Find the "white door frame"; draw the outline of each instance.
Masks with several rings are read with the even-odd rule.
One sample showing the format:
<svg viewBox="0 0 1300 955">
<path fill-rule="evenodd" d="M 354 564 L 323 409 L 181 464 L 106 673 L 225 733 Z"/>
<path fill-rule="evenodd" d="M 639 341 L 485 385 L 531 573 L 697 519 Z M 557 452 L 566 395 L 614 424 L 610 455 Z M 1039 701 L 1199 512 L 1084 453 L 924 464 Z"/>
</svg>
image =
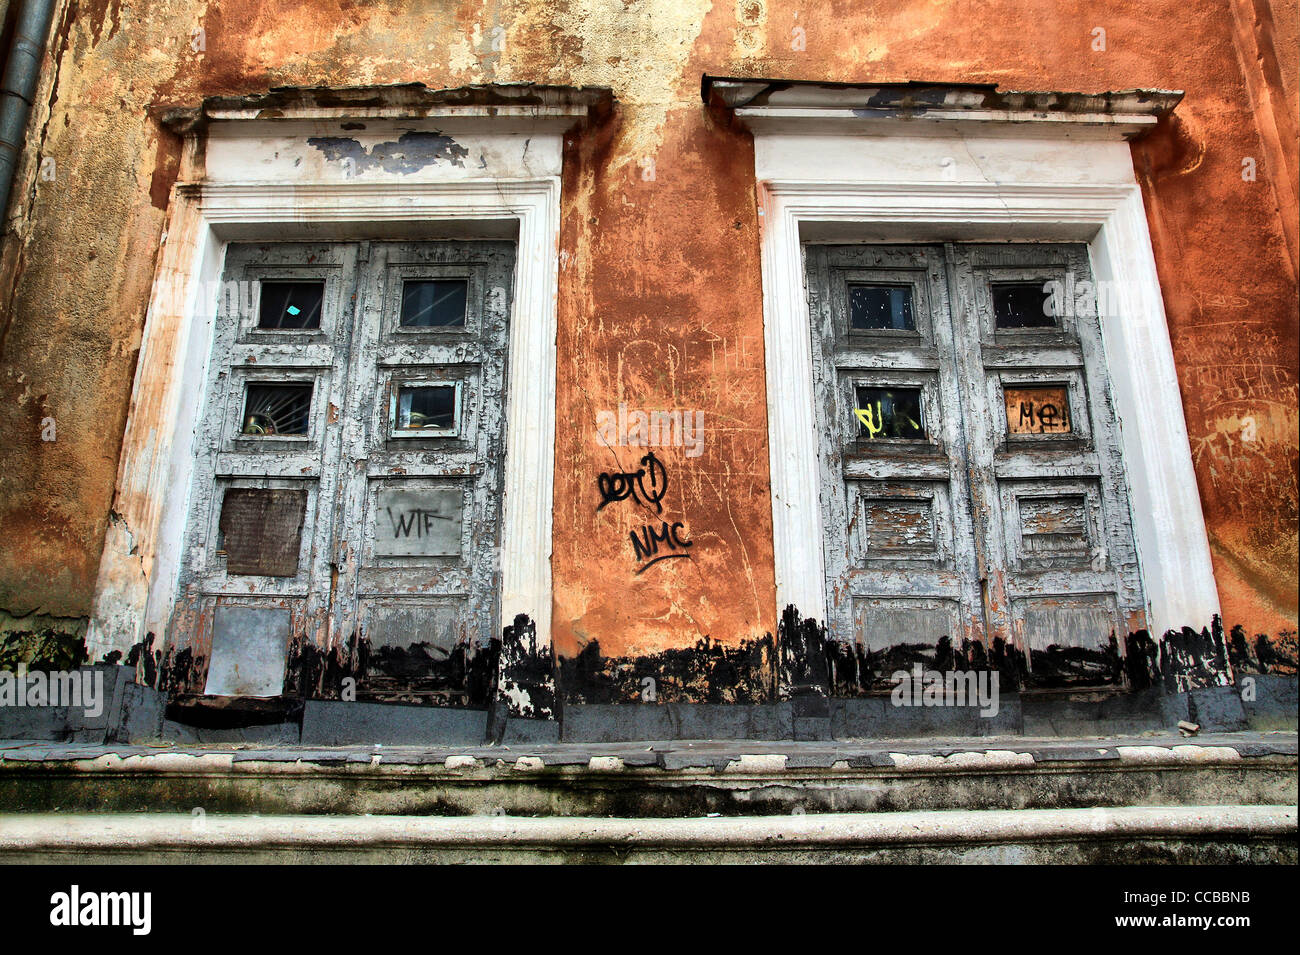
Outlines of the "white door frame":
<svg viewBox="0 0 1300 955">
<path fill-rule="evenodd" d="M 175 598 L 192 475 L 194 423 L 204 404 L 203 390 L 226 245 L 231 241 L 367 238 L 517 238 L 517 248 L 510 330 L 506 420 L 507 436 L 502 523 L 502 621 L 525 613 L 535 624 L 539 645 L 549 647 L 552 592 L 551 565 L 561 136 L 565 129 L 587 113 L 582 109 L 521 108 L 515 121 L 477 118 L 462 141 L 469 144 L 469 162 L 429 166 L 415 174 L 380 172 L 358 176 L 356 166 L 328 162 L 300 136 L 284 139 L 285 123 L 257 118 L 237 120 L 213 150 L 210 131 L 206 150 L 189 136 L 180 181 L 174 188 L 143 334 L 120 460 L 114 503 L 101 560 L 87 648 L 92 660 L 116 650 L 124 653 L 152 632 L 160 649 Z M 447 121 L 423 117 L 402 123 L 397 129 L 446 127 Z M 383 139 L 373 114 L 365 116 L 373 136 Z M 328 116 L 334 136 L 345 116 Z M 269 182 L 254 178 L 260 167 L 276 177 Z M 294 149 L 307 161 L 292 163 Z"/>
<path fill-rule="evenodd" d="M 1201 630 L 1220 609 L 1160 288 L 1140 190 L 1130 166 L 1097 151 L 1129 150 L 1126 143 L 1087 138 L 1027 142 L 1019 131 L 986 151 L 962 136 L 908 135 L 851 138 L 860 153 L 880 152 L 911 159 L 898 178 L 828 178 L 853 171 L 854 163 L 828 162 L 826 144 L 843 149 L 847 136 L 815 143 L 797 134 L 755 132 L 758 202 L 763 223 L 761 250 L 777 607 L 792 605 L 806 618 L 827 619 L 809 317 L 801 243 L 805 241 L 911 241 L 1021 239 L 1088 242 L 1095 276 L 1118 295 L 1119 314 L 1101 318 L 1106 357 L 1118 416 L 1151 631 L 1156 635 L 1188 625 Z M 1051 155 L 1047 168 L 1014 162 L 1017 144 L 1033 156 Z M 863 172 L 880 175 L 864 160 Z"/>
</svg>

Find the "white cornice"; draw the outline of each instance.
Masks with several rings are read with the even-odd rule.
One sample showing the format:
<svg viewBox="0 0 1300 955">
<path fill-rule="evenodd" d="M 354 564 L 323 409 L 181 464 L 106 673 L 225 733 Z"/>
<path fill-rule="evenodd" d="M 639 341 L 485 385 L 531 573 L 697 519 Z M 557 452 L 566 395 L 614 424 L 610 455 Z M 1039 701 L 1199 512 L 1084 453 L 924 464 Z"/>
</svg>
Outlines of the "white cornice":
<svg viewBox="0 0 1300 955">
<path fill-rule="evenodd" d="M 292 122 L 395 121 L 487 121 L 498 131 L 508 131 L 514 126 L 535 130 L 539 122 L 560 130 L 612 104 L 612 91 L 602 87 L 577 87 L 530 84 L 488 84 L 446 89 L 430 89 L 419 83 L 384 86 L 334 87 L 285 87 L 248 95 L 208 97 L 195 106 L 157 106 L 153 110 L 162 123 L 181 135 L 193 135 L 207 129 L 211 123 L 232 124 L 254 123 L 276 126 Z"/>
<path fill-rule="evenodd" d="M 855 84 L 787 80 L 722 78 L 705 75 L 701 91 L 707 104 L 728 108 L 755 133 L 864 134 L 895 133 L 924 136 L 926 129 L 976 128 L 1001 131 L 1032 130 L 1031 135 L 1103 136 L 1131 138 L 1153 127 L 1178 104 L 1183 94 L 1177 91 L 1138 90 L 1098 93 L 1039 91 L 999 91 L 995 86 L 983 84 L 907 83 Z"/>
</svg>

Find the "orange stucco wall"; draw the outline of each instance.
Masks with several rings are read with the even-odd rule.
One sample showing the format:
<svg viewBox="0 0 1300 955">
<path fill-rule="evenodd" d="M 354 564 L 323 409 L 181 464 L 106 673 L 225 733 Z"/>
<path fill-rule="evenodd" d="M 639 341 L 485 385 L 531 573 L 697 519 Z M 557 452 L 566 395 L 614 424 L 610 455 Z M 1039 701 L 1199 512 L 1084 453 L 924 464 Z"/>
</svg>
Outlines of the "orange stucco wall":
<svg viewBox="0 0 1300 955">
<path fill-rule="evenodd" d="M 610 118 L 574 137 L 565 158 L 559 310 L 553 633 L 559 652 L 569 656 L 594 637 L 605 654 L 638 654 L 712 638 L 730 643 L 775 630 L 760 275 L 751 138 L 699 102 L 700 74 L 850 81 L 986 82 L 1006 88 L 1093 91 L 1139 87 L 1186 90 L 1175 120 L 1133 149 L 1145 195 L 1226 622 L 1256 633 L 1295 632 L 1297 611 L 1297 306 L 1295 220 L 1296 2 L 1259 0 L 1087 0 L 718 0 L 357 0 L 340 3 L 176 0 L 164 5 L 79 0 L 60 7 L 6 237 L 0 323 L 0 519 L 0 611 L 77 619 L 89 614 L 167 195 L 178 165 L 177 143 L 145 114 L 148 107 L 289 85 L 352 85 L 420 81 L 432 87 L 514 82 L 609 86 L 618 101 Z M 672 481 L 663 517 L 685 523 L 695 556 L 635 576 L 622 509 L 597 510 L 596 474 L 621 467 L 596 440 L 595 415 L 620 404 L 703 411 L 706 433 L 701 457 L 664 450 Z M 53 157 L 57 178 L 38 180 L 36 163 Z M 41 441 L 41 420 L 57 420 L 57 441 Z M 1243 157 L 1256 160 L 1256 180 L 1241 177 Z M 1105 29 L 1105 50 L 1095 50 L 1095 28 Z"/>
</svg>

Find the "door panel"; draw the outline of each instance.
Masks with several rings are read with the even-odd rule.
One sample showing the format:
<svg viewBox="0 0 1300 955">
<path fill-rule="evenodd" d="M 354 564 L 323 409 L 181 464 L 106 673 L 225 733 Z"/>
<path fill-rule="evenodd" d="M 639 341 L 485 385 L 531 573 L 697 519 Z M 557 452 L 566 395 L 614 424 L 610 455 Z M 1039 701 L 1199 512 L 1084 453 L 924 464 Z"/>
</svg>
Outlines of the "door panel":
<svg viewBox="0 0 1300 955">
<path fill-rule="evenodd" d="M 422 675 L 464 643 L 486 644 L 499 627 L 497 551 L 501 508 L 506 352 L 514 245 L 502 242 L 358 243 L 229 245 L 197 440 L 186 553 L 172 633 L 178 647 L 211 641 L 208 692 L 274 696 L 284 687 L 286 647 L 292 637 L 312 637 L 322 647 L 333 641 L 371 657 L 358 698 L 404 686 L 411 701 L 450 693 Z M 277 666 L 267 646 L 281 642 Z"/>
<path fill-rule="evenodd" d="M 949 245 L 948 249 L 962 295 L 953 315 L 958 337 L 970 344 L 957 357 L 984 402 L 975 419 L 988 428 L 987 436 L 973 443 L 973 497 L 991 502 L 986 514 L 994 526 L 981 528 L 1001 557 L 991 577 L 988 597 L 1008 610 L 989 617 L 1009 624 L 1014 643 L 1025 653 L 1032 682 L 1047 685 L 1094 682 L 1104 665 L 1092 654 L 1120 636 L 1146 625 L 1124 473 L 1095 305 L 1074 291 L 1093 287 L 1086 246 L 1079 245 Z"/>
<path fill-rule="evenodd" d="M 227 253 L 195 441 L 196 456 L 178 602 L 170 634 L 177 646 L 210 645 L 210 663 L 205 686 L 190 688 L 220 694 L 276 695 L 284 680 L 284 657 L 294 624 L 320 613 L 329 591 L 330 572 L 328 540 L 333 528 L 332 500 L 336 484 L 339 446 L 330 418 L 343 402 L 357 272 L 357 248 L 344 243 L 231 244 Z"/>
<path fill-rule="evenodd" d="M 807 246 L 806 251 L 818 422 L 822 435 L 822 495 L 830 633 L 898 664 L 909 656 L 900 647 L 928 656 L 942 639 L 1012 645 L 1023 653 L 1032 685 L 1060 686 L 1118 679 L 1111 639 L 1144 626 L 1143 603 L 1118 437 L 1094 300 L 1074 292 L 1092 288 L 1086 247 L 1079 245 L 952 245 L 938 246 Z"/>
<path fill-rule="evenodd" d="M 974 546 L 968 508 L 961 407 L 951 354 L 954 350 L 942 251 L 924 247 L 807 246 L 817 418 L 821 434 L 822 495 L 830 632 L 874 655 L 911 643 L 933 647 L 937 630 L 957 641 L 982 634 L 974 569 Z"/>
<path fill-rule="evenodd" d="M 457 644 L 486 645 L 499 631 L 499 540 L 505 443 L 505 380 L 514 250 L 511 243 L 376 243 L 367 279 L 347 416 L 359 426 L 345 434 L 344 465 L 347 476 L 340 512 L 358 516 L 340 539 L 341 594 L 335 624 L 344 632 L 359 632 L 366 640 L 371 663 L 360 695 L 383 694 L 426 657 L 444 661 Z M 405 690 L 411 698 L 443 697 L 453 690 L 418 680 Z"/>
</svg>

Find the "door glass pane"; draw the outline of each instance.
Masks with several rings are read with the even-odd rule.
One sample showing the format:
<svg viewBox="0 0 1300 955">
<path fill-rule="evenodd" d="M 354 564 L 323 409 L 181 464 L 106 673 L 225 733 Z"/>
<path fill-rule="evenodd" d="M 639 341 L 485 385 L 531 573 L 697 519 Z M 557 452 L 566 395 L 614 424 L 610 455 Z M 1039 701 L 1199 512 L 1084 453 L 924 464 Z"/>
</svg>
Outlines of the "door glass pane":
<svg viewBox="0 0 1300 955">
<path fill-rule="evenodd" d="M 916 330 L 912 307 L 912 288 L 908 286 L 888 286 L 857 284 L 849 284 L 850 326 L 852 330 Z"/>
<path fill-rule="evenodd" d="M 310 407 L 313 387 L 311 383 L 248 383 L 247 388 L 241 430 L 243 435 L 306 435 L 308 431 Z"/>
<path fill-rule="evenodd" d="M 1045 290 L 1046 282 L 992 283 L 991 288 L 996 328 L 1004 329 L 1051 328 L 1057 325 L 1050 291 Z"/>
<path fill-rule="evenodd" d="M 394 429 L 404 431 L 436 430 L 454 433 L 456 427 L 455 414 L 456 385 L 452 384 L 443 385 L 400 386 L 397 395 Z"/>
<path fill-rule="evenodd" d="M 1066 434 L 1071 432 L 1067 385 L 1046 385 L 1042 386 L 1007 386 L 1004 390 L 1005 408 L 1009 434 Z"/>
<path fill-rule="evenodd" d="M 264 329 L 319 329 L 324 295 L 324 281 L 268 281 L 262 283 L 260 302 L 258 327 Z"/>
<path fill-rule="evenodd" d="M 446 327 L 459 327 L 465 325 L 468 284 L 465 280 L 441 280 L 408 280 L 403 282 L 402 304 L 400 318 L 400 326 L 415 328 Z"/>
<path fill-rule="evenodd" d="M 856 402 L 855 415 L 858 420 L 858 437 L 871 440 L 883 438 L 922 439 L 926 438 L 921 408 L 921 389 L 871 386 L 856 387 Z"/>
</svg>

